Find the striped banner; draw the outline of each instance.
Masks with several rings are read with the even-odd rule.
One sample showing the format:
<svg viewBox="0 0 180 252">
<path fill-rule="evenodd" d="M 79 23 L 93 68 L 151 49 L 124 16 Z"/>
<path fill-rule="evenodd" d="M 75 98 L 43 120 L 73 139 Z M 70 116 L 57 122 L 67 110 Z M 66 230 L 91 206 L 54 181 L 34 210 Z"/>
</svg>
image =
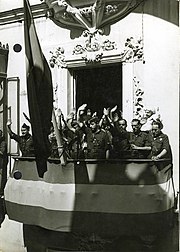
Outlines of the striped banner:
<svg viewBox="0 0 180 252">
<path fill-rule="evenodd" d="M 154 164 L 154 162 L 137 161 L 107 162 L 70 162 L 66 166 L 62 166 L 53 162 L 48 162 L 48 170 L 45 174 L 43 180 L 38 176 L 35 162 L 30 160 L 16 159 L 12 174 L 17 170 L 22 173 L 22 178 L 18 180 L 12 177 L 9 178 L 5 190 L 5 198 L 7 210 L 9 218 L 26 224 L 35 225 L 51 230 L 65 232 L 97 232 L 102 234 L 111 235 L 115 232 L 119 234 L 126 234 L 130 232 L 141 233 L 148 230 L 151 232 L 159 232 L 159 228 L 167 228 L 172 216 L 172 211 L 174 203 L 174 198 L 171 174 L 171 166 L 166 164 L 162 167 Z"/>
</svg>

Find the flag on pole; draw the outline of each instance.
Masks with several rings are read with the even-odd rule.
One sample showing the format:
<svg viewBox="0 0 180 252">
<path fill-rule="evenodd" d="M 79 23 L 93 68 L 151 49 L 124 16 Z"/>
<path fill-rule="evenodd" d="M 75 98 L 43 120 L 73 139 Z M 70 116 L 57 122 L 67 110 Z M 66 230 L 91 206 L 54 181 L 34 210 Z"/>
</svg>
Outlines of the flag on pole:
<svg viewBox="0 0 180 252">
<path fill-rule="evenodd" d="M 43 177 L 44 173 L 47 169 L 47 159 L 50 153 L 48 135 L 50 131 L 51 121 L 52 117 L 53 101 L 53 90 L 51 72 L 48 64 L 43 54 L 38 38 L 33 18 L 28 0 L 24 0 L 24 33 L 25 45 L 26 61 L 27 85 L 28 101 L 30 118 L 35 151 L 37 168 L 39 176 Z"/>
</svg>

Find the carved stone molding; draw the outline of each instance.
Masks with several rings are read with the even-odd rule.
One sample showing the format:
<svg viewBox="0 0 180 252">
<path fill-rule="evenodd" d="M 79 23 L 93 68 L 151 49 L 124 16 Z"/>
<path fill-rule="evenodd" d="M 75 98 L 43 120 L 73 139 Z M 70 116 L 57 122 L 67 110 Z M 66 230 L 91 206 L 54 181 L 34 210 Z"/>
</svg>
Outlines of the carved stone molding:
<svg viewBox="0 0 180 252">
<path fill-rule="evenodd" d="M 112 50 L 117 49 L 117 46 L 115 42 L 113 41 L 108 40 L 110 39 L 105 39 L 107 40 L 103 41 L 102 47 L 103 51 L 108 51 Z"/>
<path fill-rule="evenodd" d="M 103 53 L 99 51 L 98 52 L 94 51 L 90 52 L 87 51 L 85 55 L 81 57 L 83 58 L 81 59 L 83 59 L 87 62 L 100 62 L 103 56 Z"/>
<path fill-rule="evenodd" d="M 66 68 L 67 65 L 66 64 L 64 52 L 64 48 L 62 47 L 58 47 L 54 52 L 50 51 L 50 52 L 52 55 L 49 61 L 51 67 L 52 67 L 53 69 L 56 64 L 57 66 L 62 68 Z"/>
<path fill-rule="evenodd" d="M 101 34 L 103 33 L 102 30 L 97 30 L 93 33 L 90 33 L 87 29 L 83 34 L 84 37 L 87 38 L 84 43 L 85 44 L 78 44 L 74 47 L 73 51 L 73 55 L 82 55 L 82 59 L 85 59 L 86 62 L 98 62 L 102 60 L 103 54 L 104 51 L 108 51 L 112 50 L 117 49 L 117 47 L 114 41 L 113 42 L 108 39 L 107 39 L 103 41 L 102 40 Z"/>
<path fill-rule="evenodd" d="M 133 102 L 134 106 L 133 111 L 133 116 L 136 118 L 141 119 L 143 115 L 144 111 L 144 107 L 143 98 L 144 92 L 140 84 L 140 81 L 135 77 L 134 76 L 133 81 L 134 86 L 133 89 L 134 94 L 133 97 Z"/>
<path fill-rule="evenodd" d="M 120 55 L 122 57 L 122 61 L 127 62 L 132 62 L 136 61 L 143 60 L 143 48 L 142 39 L 136 40 L 132 37 L 129 38 L 128 37 L 125 43 L 125 47 L 123 51 Z"/>
<path fill-rule="evenodd" d="M 141 39 L 136 40 L 132 37 L 126 39 L 124 47 L 121 51 L 117 50 L 117 46 L 115 42 L 108 39 L 102 40 L 103 36 L 101 36 L 100 32 L 89 33 L 89 31 L 85 31 L 82 36 L 85 37 L 84 42 L 78 43 L 72 51 L 72 54 L 66 57 L 64 49 L 62 47 L 58 47 L 54 52 L 50 52 L 52 55 L 50 61 L 50 66 L 53 67 L 56 65 L 59 67 L 66 68 L 67 66 L 67 57 L 69 61 L 74 61 L 72 62 L 83 60 L 87 63 L 101 62 L 102 64 L 102 60 L 106 58 L 111 58 L 111 62 L 113 59 L 113 57 L 117 58 L 118 62 L 125 62 L 129 63 L 143 60 L 143 48 Z"/>
</svg>

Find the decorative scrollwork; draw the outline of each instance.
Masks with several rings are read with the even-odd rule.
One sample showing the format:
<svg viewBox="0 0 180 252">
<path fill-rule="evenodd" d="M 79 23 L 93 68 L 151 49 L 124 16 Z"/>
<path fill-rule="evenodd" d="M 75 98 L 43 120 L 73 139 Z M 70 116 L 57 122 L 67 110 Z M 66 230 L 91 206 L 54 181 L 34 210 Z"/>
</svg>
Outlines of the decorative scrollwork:
<svg viewBox="0 0 180 252">
<path fill-rule="evenodd" d="M 91 63 L 96 62 L 100 62 L 102 58 L 103 54 L 103 52 L 97 52 L 93 51 L 95 52 L 91 51 L 89 52 L 87 51 L 85 55 L 82 57 L 85 61 L 90 63 L 91 61 Z"/>
<path fill-rule="evenodd" d="M 82 35 L 83 37 L 87 38 L 84 43 L 84 45 L 79 44 L 74 47 L 73 54 L 79 55 L 80 54 L 85 54 L 81 56 L 83 57 L 82 58 L 89 62 L 94 62 L 101 61 L 103 54 L 104 51 L 108 51 L 112 50 L 117 49 L 115 42 L 110 41 L 109 39 L 104 40 L 103 42 L 101 41 L 102 39 L 101 35 L 103 34 L 103 30 L 99 30 L 101 29 L 90 32 L 89 30 L 85 30 Z"/>
<path fill-rule="evenodd" d="M 84 53 L 85 50 L 83 46 L 79 44 L 78 44 L 74 47 L 73 54 L 77 54 L 76 55 Z"/>
<path fill-rule="evenodd" d="M 49 61 L 51 67 L 54 68 L 55 64 L 56 65 L 59 67 L 65 68 L 66 66 L 65 56 L 64 53 L 64 48 L 62 47 L 58 47 L 55 52 L 50 51 L 50 52 L 52 55 Z"/>
<path fill-rule="evenodd" d="M 125 43 L 125 47 L 124 51 L 119 55 L 123 58 L 123 61 L 129 62 L 141 60 L 143 59 L 143 50 L 142 39 L 137 40 L 137 41 L 132 37 L 128 38 L 127 38 Z"/>
<path fill-rule="evenodd" d="M 133 99 L 134 106 L 133 113 L 135 118 L 141 119 L 143 115 L 143 107 L 144 109 L 143 99 L 144 91 L 143 91 L 141 86 L 140 85 L 140 81 L 135 77 L 133 78 L 134 86 L 134 101 Z"/>
<path fill-rule="evenodd" d="M 74 48 L 72 52 L 73 55 L 82 55 L 82 59 L 83 59 L 87 62 L 100 62 L 105 52 L 114 50 L 118 50 L 115 42 L 108 39 L 106 39 L 102 41 L 103 36 L 102 38 L 103 31 L 101 30 L 97 30 L 93 31 L 85 30 L 82 35 L 87 40 L 84 40 L 84 43 L 78 43 Z M 125 49 L 120 53 L 120 57 L 122 62 L 132 62 L 139 61 L 143 59 L 143 51 L 142 40 L 140 39 L 136 41 L 133 37 L 131 37 L 126 39 L 125 45 Z M 52 56 L 51 55 L 50 64 L 52 68 L 56 65 L 59 67 L 66 67 L 66 64 L 64 50 L 62 47 L 59 47 L 55 52 L 51 52 Z M 140 102 L 141 98 L 139 98 Z"/>
<path fill-rule="evenodd" d="M 95 52 L 100 50 L 101 46 L 99 42 L 98 41 L 94 41 L 92 42 L 88 40 L 86 40 L 85 43 L 85 50 L 89 52 Z"/>
<path fill-rule="evenodd" d="M 117 49 L 117 47 L 114 41 L 110 41 L 109 39 L 106 39 L 103 43 L 102 47 L 104 51 L 108 51 L 112 50 Z"/>
</svg>

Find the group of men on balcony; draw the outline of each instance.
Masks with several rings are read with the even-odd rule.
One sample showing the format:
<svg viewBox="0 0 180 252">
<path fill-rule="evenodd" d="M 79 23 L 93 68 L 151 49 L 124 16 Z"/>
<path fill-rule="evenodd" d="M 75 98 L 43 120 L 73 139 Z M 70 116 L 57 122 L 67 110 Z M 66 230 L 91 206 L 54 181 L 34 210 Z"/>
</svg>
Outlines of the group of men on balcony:
<svg viewBox="0 0 180 252">
<path fill-rule="evenodd" d="M 57 115 L 59 123 L 59 132 L 62 136 L 64 149 L 66 149 L 66 153 L 68 157 L 78 159 L 82 158 L 93 159 L 108 159 L 106 158 L 114 159 L 131 158 L 138 159 L 150 158 L 153 160 L 164 158 L 172 160 L 171 148 L 169 142 L 168 136 L 162 132 L 163 124 L 159 119 L 151 121 L 151 129 L 144 131 L 141 130 L 142 124 L 139 119 L 133 119 L 131 122 L 132 132 L 127 132 L 127 121 L 118 114 L 117 107 L 111 109 L 104 109 L 102 119 L 98 118 L 96 113 L 92 114 L 90 109 L 87 108 L 87 104 L 83 104 L 77 111 L 69 114 L 66 121 L 60 109 L 57 111 Z M 6 126 L 11 138 L 18 142 L 22 156 L 34 156 L 33 139 L 29 132 L 30 128 L 27 124 L 23 124 L 21 129 L 22 135 L 19 136 L 12 132 L 10 125 L 12 123 L 8 122 Z M 50 158 L 59 158 L 58 146 L 53 124 L 49 136 L 49 140 L 51 144 L 51 151 Z"/>
<path fill-rule="evenodd" d="M 87 105 L 85 104 L 78 109 L 77 113 L 73 112 L 65 120 L 61 110 L 57 110 L 57 116 L 59 123 L 59 133 L 61 134 L 63 141 L 63 151 L 69 159 L 111 159 L 115 160 L 120 159 L 150 159 L 154 161 L 161 159 L 165 160 L 166 163 L 171 164 L 172 162 L 172 154 L 168 136 L 162 132 L 163 124 L 159 119 L 155 120 L 152 120 L 149 130 L 142 131 L 142 122 L 138 119 L 132 119 L 131 123 L 132 131 L 130 132 L 127 131 L 127 121 L 118 114 L 115 110 L 105 109 L 103 111 L 103 115 L 101 119 L 97 117 L 96 113 L 92 115 L 91 110 L 87 109 Z M 30 132 L 30 127 L 24 123 L 21 128 L 21 135 L 15 134 L 11 129 L 11 122 L 7 121 L 7 131 L 12 139 L 18 142 L 22 157 L 34 157 L 35 153 L 33 143 L 33 138 Z M 7 146 L 2 130 L 0 130 L 0 204 L 2 202 L 1 198 L 3 198 L 4 190 L 7 179 L 7 165 L 8 161 Z M 51 152 L 49 158 L 55 159 L 60 158 L 58 149 L 57 138 L 52 124 L 51 131 L 49 135 L 49 140 L 51 148 Z M 3 213 L 1 222 L 5 218 Z M 0 208 L 4 209 L 1 205 Z"/>
</svg>

